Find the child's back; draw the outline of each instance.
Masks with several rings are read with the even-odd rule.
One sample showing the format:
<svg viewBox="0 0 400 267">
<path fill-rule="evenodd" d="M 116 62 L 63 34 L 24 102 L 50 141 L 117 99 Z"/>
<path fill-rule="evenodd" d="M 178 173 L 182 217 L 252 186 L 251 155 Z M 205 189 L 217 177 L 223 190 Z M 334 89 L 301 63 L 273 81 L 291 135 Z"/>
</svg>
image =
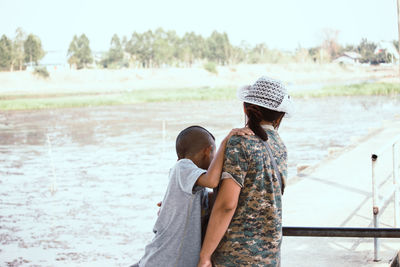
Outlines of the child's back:
<svg viewBox="0 0 400 267">
<path fill-rule="evenodd" d="M 197 179 L 207 171 L 198 167 L 189 159 L 180 159 L 171 170 L 169 175 L 170 181 L 165 195 L 160 213 L 153 230 L 156 235 L 150 244 L 146 246 L 144 257 L 141 260 L 139 266 L 196 266 L 199 259 L 199 253 L 201 246 L 201 206 L 207 195 L 204 187 L 195 186 Z"/>
</svg>

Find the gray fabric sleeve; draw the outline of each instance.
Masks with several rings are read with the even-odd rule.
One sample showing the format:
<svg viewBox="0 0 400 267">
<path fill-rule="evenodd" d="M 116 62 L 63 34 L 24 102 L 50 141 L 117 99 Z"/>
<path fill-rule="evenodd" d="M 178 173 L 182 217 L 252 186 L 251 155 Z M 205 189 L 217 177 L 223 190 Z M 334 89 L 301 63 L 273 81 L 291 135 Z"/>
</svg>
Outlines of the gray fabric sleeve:
<svg viewBox="0 0 400 267">
<path fill-rule="evenodd" d="M 203 189 L 203 187 L 195 186 L 195 184 L 198 179 L 202 174 L 206 173 L 206 170 L 204 170 L 198 167 L 192 162 L 188 160 L 180 163 L 180 169 L 178 177 L 178 182 L 181 189 L 183 191 L 188 194 L 192 194 L 201 189 Z"/>
</svg>

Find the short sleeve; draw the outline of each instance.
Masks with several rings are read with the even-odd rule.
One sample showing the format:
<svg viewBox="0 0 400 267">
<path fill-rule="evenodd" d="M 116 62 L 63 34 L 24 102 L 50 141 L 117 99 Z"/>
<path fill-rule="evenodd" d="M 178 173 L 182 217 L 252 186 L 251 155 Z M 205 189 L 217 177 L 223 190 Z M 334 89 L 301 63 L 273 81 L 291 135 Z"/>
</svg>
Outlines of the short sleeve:
<svg viewBox="0 0 400 267">
<path fill-rule="evenodd" d="M 201 189 L 203 189 L 203 187 L 195 186 L 196 182 L 201 175 L 207 172 L 206 171 L 206 170 L 200 168 L 195 165 L 191 160 L 186 159 L 179 161 L 179 166 L 177 174 L 177 178 L 179 186 L 180 186 L 181 190 L 188 194 L 192 194 Z"/>
<path fill-rule="evenodd" d="M 243 138 L 238 136 L 232 136 L 228 142 L 226 147 L 225 154 L 223 169 L 223 174 L 222 179 L 231 178 L 241 187 L 245 186 L 244 185 L 244 179 L 247 173 L 248 169 L 248 164 L 247 159 L 246 152 L 242 143 Z"/>
</svg>

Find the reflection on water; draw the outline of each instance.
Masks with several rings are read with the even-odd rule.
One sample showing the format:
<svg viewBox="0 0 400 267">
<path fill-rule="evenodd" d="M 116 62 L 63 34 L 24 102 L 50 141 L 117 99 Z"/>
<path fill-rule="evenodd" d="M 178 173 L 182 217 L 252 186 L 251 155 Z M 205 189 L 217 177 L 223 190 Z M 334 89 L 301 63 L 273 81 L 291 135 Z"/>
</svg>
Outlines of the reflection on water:
<svg viewBox="0 0 400 267">
<path fill-rule="evenodd" d="M 152 237 L 151 231 L 157 209 L 155 205 L 162 197 L 166 187 L 168 170 L 176 160 L 174 145 L 176 135 L 184 127 L 195 124 L 204 126 L 214 133 L 219 142 L 231 128 L 243 126 L 243 112 L 240 102 L 153 103 L 124 106 L 0 113 L 0 243 L 0 265 L 26 263 L 41 265 L 73 266 L 110 265 L 128 265 L 141 256 L 144 246 Z M 399 98 L 379 97 L 339 97 L 323 99 L 305 99 L 296 101 L 296 115 L 284 121 L 279 131 L 289 150 L 289 177 L 294 176 L 297 163 L 314 164 L 326 157 L 328 147 L 341 147 L 349 145 L 352 137 L 366 135 L 370 128 L 380 127 L 383 120 L 397 119 L 400 112 Z M 47 135 L 52 143 L 50 154 Z M 166 126 L 166 133 L 162 132 L 163 120 Z M 54 195 L 49 188 L 56 188 Z"/>
</svg>

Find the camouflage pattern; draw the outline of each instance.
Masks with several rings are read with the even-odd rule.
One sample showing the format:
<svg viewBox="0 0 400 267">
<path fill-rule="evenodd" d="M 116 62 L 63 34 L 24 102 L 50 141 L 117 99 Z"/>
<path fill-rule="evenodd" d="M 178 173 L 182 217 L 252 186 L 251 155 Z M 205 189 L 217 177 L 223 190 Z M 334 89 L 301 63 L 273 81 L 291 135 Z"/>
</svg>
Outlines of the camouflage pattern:
<svg viewBox="0 0 400 267">
<path fill-rule="evenodd" d="M 229 173 L 234 180 L 242 187 L 239 197 L 237 207 L 227 231 L 213 255 L 212 259 L 215 266 L 280 266 L 280 250 L 282 238 L 282 203 L 281 188 L 263 141 L 258 136 L 233 136 L 228 142 L 226 149 L 223 171 Z M 287 150 L 277 132 L 273 130 L 267 130 L 269 143 L 283 181 L 287 178 Z"/>
</svg>

